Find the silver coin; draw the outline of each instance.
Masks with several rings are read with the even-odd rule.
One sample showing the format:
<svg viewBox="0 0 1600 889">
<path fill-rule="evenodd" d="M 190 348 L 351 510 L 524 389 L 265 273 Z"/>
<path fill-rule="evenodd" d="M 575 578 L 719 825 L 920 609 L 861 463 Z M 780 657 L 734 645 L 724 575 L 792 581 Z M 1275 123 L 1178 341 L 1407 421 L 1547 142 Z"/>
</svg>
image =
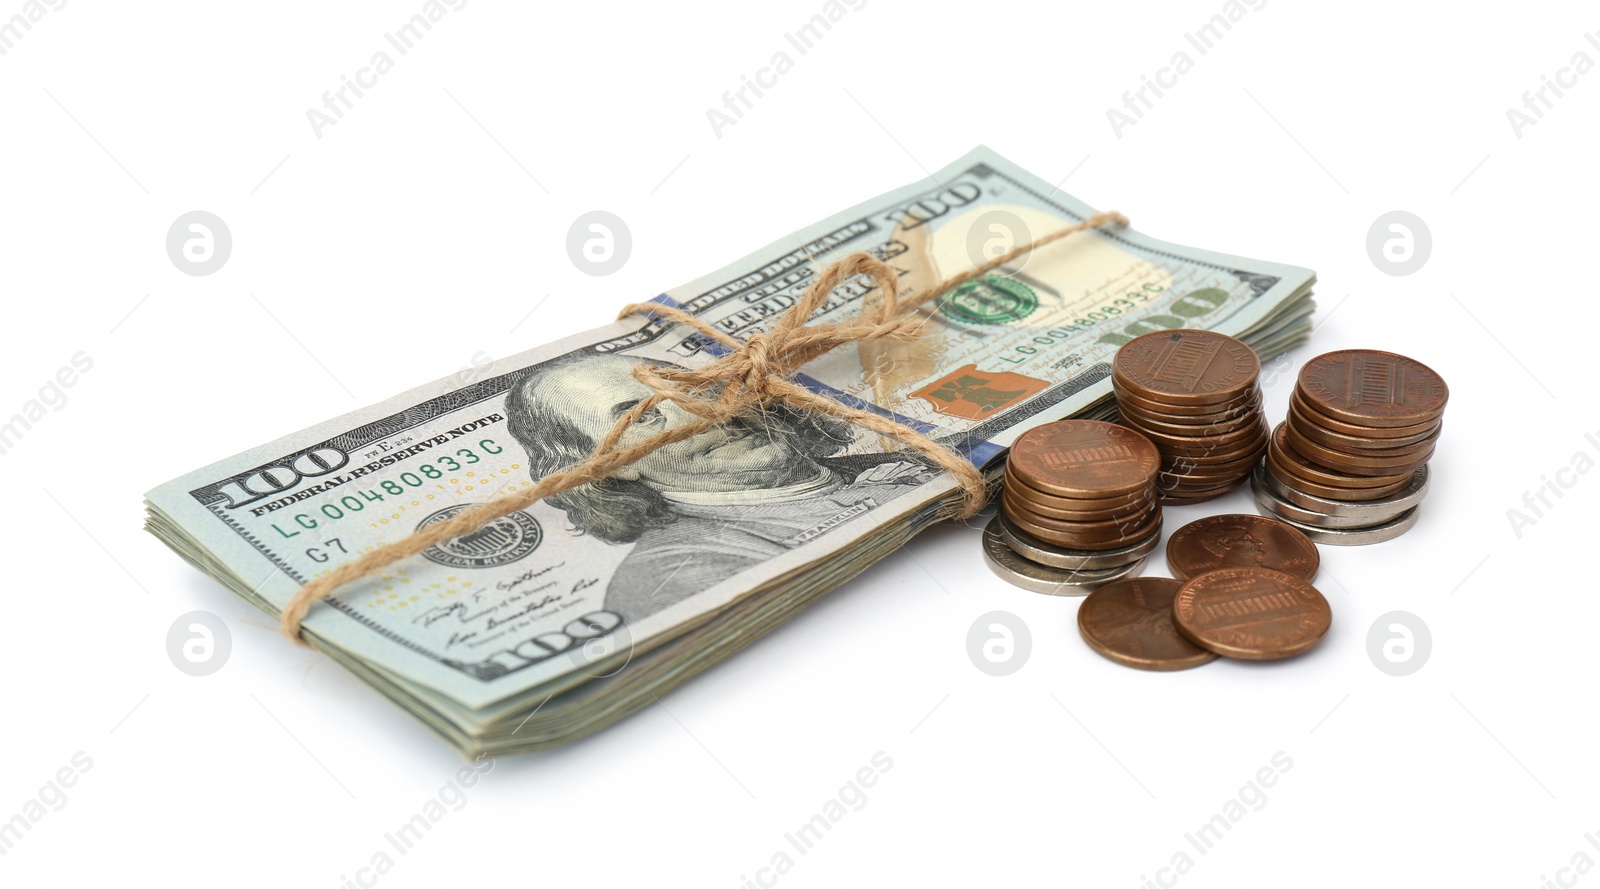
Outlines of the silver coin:
<svg viewBox="0 0 1600 889">
<path fill-rule="evenodd" d="M 1274 513 L 1274 517 L 1295 528 L 1317 543 L 1341 546 L 1364 545 L 1382 542 L 1399 536 L 1416 524 L 1421 508 L 1413 507 L 1398 517 L 1387 522 L 1359 528 L 1328 528 L 1312 526 Z"/>
<path fill-rule="evenodd" d="M 1362 524 L 1370 525 L 1388 521 L 1420 503 L 1429 489 L 1430 474 L 1427 465 L 1419 466 L 1406 489 L 1390 497 L 1367 501 L 1339 501 L 1308 494 L 1288 486 L 1271 473 L 1264 462 L 1254 472 L 1252 483 L 1257 490 L 1268 490 L 1279 499 L 1306 510 L 1325 516 L 1351 517 L 1363 520 Z"/>
<path fill-rule="evenodd" d="M 1125 565 L 1101 570 L 1065 569 L 1040 564 L 1022 557 L 1010 548 L 996 526 L 992 523 L 983 532 L 983 549 L 986 562 L 995 574 L 1013 585 L 1033 592 L 1058 596 L 1083 596 L 1106 584 L 1136 575 L 1143 566 L 1144 557 Z"/>
<path fill-rule="evenodd" d="M 1013 551 L 1027 559 L 1047 566 L 1072 570 L 1096 570 L 1121 567 L 1141 559 L 1157 547 L 1161 534 L 1160 521 L 1148 537 L 1128 546 L 1113 550 L 1095 551 L 1067 549 L 1042 541 L 1019 528 L 1001 513 L 997 513 L 987 527 L 997 529 L 1004 541 Z"/>
<path fill-rule="evenodd" d="M 1252 492 L 1259 511 L 1273 518 L 1284 519 L 1319 528 L 1342 529 L 1367 527 L 1396 518 L 1404 509 L 1397 510 L 1392 514 L 1375 519 L 1357 516 L 1328 515 L 1303 508 L 1278 496 L 1260 482 L 1252 479 Z"/>
</svg>

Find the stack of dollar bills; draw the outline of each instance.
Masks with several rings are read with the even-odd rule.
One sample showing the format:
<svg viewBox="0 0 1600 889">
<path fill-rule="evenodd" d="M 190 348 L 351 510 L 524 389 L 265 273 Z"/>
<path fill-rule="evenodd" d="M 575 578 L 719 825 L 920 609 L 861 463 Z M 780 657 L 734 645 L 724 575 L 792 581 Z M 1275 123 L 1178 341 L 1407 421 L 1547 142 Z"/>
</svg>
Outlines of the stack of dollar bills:
<svg viewBox="0 0 1600 889">
<path fill-rule="evenodd" d="M 464 755 L 511 753 L 558 746 L 612 724 L 749 644 L 960 507 L 960 488 L 912 451 L 836 420 L 777 408 L 659 450 L 615 476 L 519 511 L 340 590 L 313 607 L 303 629 L 306 640 L 411 713 Z M 195 470 L 147 494 L 148 529 L 180 556 L 274 618 L 298 587 L 350 559 L 581 460 L 617 417 L 649 393 L 630 373 L 639 361 L 692 367 L 713 360 L 724 348 L 680 326 L 640 315 L 502 359 L 475 382 L 443 379 Z M 1183 247 L 1110 225 L 1044 247 L 921 308 L 930 319 L 920 341 L 847 345 L 805 366 L 796 381 L 841 402 L 894 418 L 957 450 L 993 478 L 1008 445 L 1022 432 L 1051 420 L 1111 414 L 1110 358 L 1121 343 L 1152 330 L 1199 326 L 1240 337 L 1267 359 L 1306 340 L 1313 306 L 1311 270 Z M 828 263 L 856 250 L 888 262 L 910 294 L 1095 212 L 991 151 L 981 147 L 929 178 L 844 211 L 660 296 L 741 340 L 773 323 Z M 816 320 L 839 320 L 857 311 L 873 284 L 860 277 L 839 287 Z M 685 421 L 684 413 L 668 404 L 640 419 L 640 437 Z"/>
</svg>

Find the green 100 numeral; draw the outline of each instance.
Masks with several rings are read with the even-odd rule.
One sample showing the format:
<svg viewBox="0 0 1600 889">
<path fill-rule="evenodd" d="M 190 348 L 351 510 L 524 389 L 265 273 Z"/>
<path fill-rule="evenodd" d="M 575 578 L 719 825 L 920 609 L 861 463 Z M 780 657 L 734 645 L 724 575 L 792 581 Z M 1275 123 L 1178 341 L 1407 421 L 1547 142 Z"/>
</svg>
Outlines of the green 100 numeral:
<svg viewBox="0 0 1600 889">
<path fill-rule="evenodd" d="M 1136 337 L 1166 329 L 1176 329 L 1186 327 L 1189 319 L 1204 315 L 1226 304 L 1230 293 L 1219 288 L 1204 288 L 1189 293 L 1175 300 L 1169 307 L 1170 314 L 1155 314 L 1135 321 L 1123 327 L 1121 331 L 1106 333 L 1099 337 L 1098 343 L 1120 347 Z"/>
</svg>

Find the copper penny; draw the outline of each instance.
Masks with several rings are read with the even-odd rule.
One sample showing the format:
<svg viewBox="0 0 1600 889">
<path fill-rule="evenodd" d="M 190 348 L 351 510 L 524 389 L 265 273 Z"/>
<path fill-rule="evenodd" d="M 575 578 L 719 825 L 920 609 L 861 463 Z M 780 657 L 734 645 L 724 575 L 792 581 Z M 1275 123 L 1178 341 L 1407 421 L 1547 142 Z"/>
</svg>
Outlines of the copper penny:
<svg viewBox="0 0 1600 889">
<path fill-rule="evenodd" d="M 1297 386 L 1303 401 L 1318 412 L 1349 424 L 1386 427 L 1414 425 L 1430 422 L 1441 415 L 1448 399 L 1448 389 L 1442 378 L 1430 368 L 1408 357 L 1376 350 L 1353 349 L 1327 353 L 1311 359 L 1300 371 Z"/>
<path fill-rule="evenodd" d="M 1323 486 L 1351 488 L 1372 488 L 1402 484 L 1409 479 L 1410 474 L 1366 477 L 1336 471 L 1316 464 L 1287 445 L 1285 424 L 1281 424 L 1274 432 L 1270 447 L 1269 456 L 1277 461 L 1283 470 Z"/>
<path fill-rule="evenodd" d="M 1095 541 L 1123 538 L 1141 537 L 1158 512 L 1155 503 L 1140 513 L 1132 516 L 1096 521 L 1084 521 L 1056 518 L 1034 511 L 1002 494 L 1001 506 L 1008 518 L 1042 529 L 1055 536 L 1069 535 L 1079 539 Z"/>
<path fill-rule="evenodd" d="M 1242 474 L 1218 478 L 1202 478 L 1176 477 L 1158 488 L 1165 502 L 1174 497 L 1187 497 L 1205 494 L 1223 493 L 1236 487 L 1250 476 L 1250 471 Z"/>
<path fill-rule="evenodd" d="M 1160 455 L 1154 444 L 1138 432 L 1110 423 L 1086 420 L 1063 420 L 1036 427 L 1020 435 L 1011 447 L 1007 463 L 1016 475 L 1033 487 L 1059 496 L 1093 498 L 1108 498 L 1143 490 L 1150 484 L 1159 466 Z"/>
<path fill-rule="evenodd" d="M 1185 582 L 1174 598 L 1174 623 L 1181 633 L 1200 646 L 1223 656 L 1252 660 L 1269 660 L 1289 657 L 1307 651 L 1321 641 L 1331 625 L 1331 610 L 1326 598 L 1305 580 L 1286 573 L 1263 568 L 1225 568 L 1201 574 Z"/>
<path fill-rule="evenodd" d="M 1160 417 L 1180 422 L 1185 418 L 1221 417 L 1234 413 L 1248 410 L 1260 404 L 1261 394 L 1259 387 L 1251 387 L 1242 395 L 1226 401 L 1208 404 L 1191 404 L 1171 403 L 1146 397 L 1113 379 L 1113 390 L 1118 404 L 1125 404 L 1154 413 Z"/>
<path fill-rule="evenodd" d="M 1164 418 L 1125 403 L 1118 403 L 1118 411 L 1125 425 L 1131 425 L 1147 433 L 1152 432 L 1173 436 L 1188 436 L 1223 435 L 1244 429 L 1260 421 L 1259 410 L 1248 410 L 1220 419 L 1205 417 L 1185 419 L 1197 419 L 1201 422 L 1173 423 Z"/>
<path fill-rule="evenodd" d="M 1219 485 L 1190 486 L 1176 485 L 1162 492 L 1162 502 L 1164 506 L 1181 505 L 1213 499 L 1241 487 L 1248 478 Z"/>
<path fill-rule="evenodd" d="M 1163 504 L 1167 506 L 1178 506 L 1199 504 L 1213 500 L 1241 486 L 1243 481 L 1214 492 L 1189 494 L 1175 494 L 1163 497 Z"/>
<path fill-rule="evenodd" d="M 1214 488 L 1219 489 L 1231 488 L 1240 480 L 1249 476 L 1255 467 L 1249 466 L 1224 475 L 1172 475 L 1163 477 L 1158 484 L 1158 489 L 1164 498 L 1180 492 L 1203 492 Z"/>
<path fill-rule="evenodd" d="M 1012 467 L 1008 464 L 1003 474 L 1004 487 L 1013 491 L 1015 495 L 1030 503 L 1035 502 L 1067 510 L 1094 511 L 1113 511 L 1148 502 L 1153 496 L 1147 487 L 1131 493 L 1102 498 L 1090 498 L 1068 497 L 1046 492 L 1032 486 L 1014 472 Z"/>
<path fill-rule="evenodd" d="M 1165 455 L 1171 452 L 1180 453 L 1198 451 L 1212 452 L 1229 450 L 1244 446 L 1254 439 L 1266 437 L 1265 421 L 1258 416 L 1252 422 L 1234 431 L 1224 433 L 1208 432 L 1174 435 L 1142 427 L 1137 420 L 1127 419 L 1125 423 L 1148 437 Z"/>
<path fill-rule="evenodd" d="M 1248 478 L 1254 467 L 1225 476 L 1183 476 L 1175 475 L 1164 478 L 1158 485 L 1158 490 L 1165 501 L 1175 496 L 1189 496 L 1203 493 L 1222 492 L 1234 488 L 1243 480 Z"/>
<path fill-rule="evenodd" d="M 1274 478 L 1285 486 L 1309 495 L 1348 502 L 1360 502 L 1384 499 L 1406 489 L 1410 482 L 1410 476 L 1405 482 L 1373 488 L 1342 488 L 1318 484 L 1301 478 L 1284 470 L 1276 461 L 1270 451 L 1265 465 Z"/>
<path fill-rule="evenodd" d="M 1176 483 L 1162 489 L 1161 496 L 1163 505 L 1180 505 L 1175 501 L 1191 501 L 1200 502 L 1195 498 L 1211 499 L 1233 490 L 1248 481 L 1250 474 L 1246 473 L 1243 477 L 1229 480 L 1221 483 Z"/>
<path fill-rule="evenodd" d="M 1162 503 L 1164 507 L 1187 505 L 1204 502 L 1220 497 L 1246 484 L 1249 479 L 1248 475 L 1243 479 L 1223 485 L 1198 487 L 1175 486 L 1162 492 Z"/>
<path fill-rule="evenodd" d="M 1249 468 L 1258 460 L 1267 447 L 1267 440 L 1263 439 L 1244 450 L 1203 457 L 1176 455 L 1164 460 L 1158 478 L 1165 476 L 1191 474 L 1225 474 L 1242 467 Z"/>
<path fill-rule="evenodd" d="M 1138 423 L 1172 435 L 1191 435 L 1210 434 L 1214 431 L 1234 431 L 1249 424 L 1251 420 L 1262 415 L 1262 405 L 1257 403 L 1226 413 L 1182 416 L 1162 414 L 1134 406 L 1125 401 L 1117 403 L 1118 416 L 1126 423 Z"/>
<path fill-rule="evenodd" d="M 1306 432 L 1313 427 L 1291 411 L 1285 421 L 1286 437 L 1289 443 L 1308 457 L 1324 451 L 1352 459 L 1389 459 L 1393 462 L 1400 462 L 1432 451 L 1438 437 L 1438 429 L 1442 424 L 1436 425 L 1435 432 L 1419 441 L 1386 446 L 1391 440 L 1366 439 L 1361 447 L 1350 447 L 1343 445 L 1325 445 Z M 1325 431 L 1319 430 L 1314 434 L 1323 435 Z M 1353 437 L 1344 437 L 1353 440 L 1360 440 Z"/>
<path fill-rule="evenodd" d="M 1287 442 L 1295 451 L 1314 463 L 1355 475 L 1394 474 L 1413 469 L 1430 459 L 1434 448 L 1434 441 L 1403 448 L 1349 452 L 1327 447 L 1306 439 L 1293 423 L 1285 423 Z"/>
<path fill-rule="evenodd" d="M 1012 523 L 1027 533 L 1043 541 L 1062 548 L 1075 550 L 1096 551 L 1116 549 L 1143 540 L 1161 524 L 1160 510 L 1153 512 L 1151 520 L 1135 525 L 1124 523 L 1122 528 L 1092 534 L 1061 530 L 1057 527 L 1050 527 L 1036 523 L 1036 516 L 1008 510 L 1005 514 Z"/>
<path fill-rule="evenodd" d="M 1100 570 L 1125 566 L 1134 562 L 1142 562 L 1147 555 L 1156 548 L 1160 537 L 1160 522 L 1150 535 L 1128 546 L 1111 550 L 1089 551 L 1074 551 L 1039 540 L 1017 526 L 1002 511 L 985 527 L 998 529 L 1007 546 L 1023 558 L 1046 566 L 1076 570 Z"/>
<path fill-rule="evenodd" d="M 1296 390 L 1290 395 L 1290 408 L 1307 421 L 1329 431 L 1352 436 L 1361 436 L 1376 439 L 1403 439 L 1426 434 L 1437 427 L 1440 420 L 1436 419 L 1418 424 L 1389 427 L 1366 426 L 1346 423 L 1321 413 L 1310 406 Z"/>
<path fill-rule="evenodd" d="M 1110 510 L 1088 510 L 1064 509 L 1052 503 L 1035 501 L 1022 496 L 1016 487 L 1003 488 L 1001 496 L 1002 502 L 1046 517 L 1075 522 L 1090 522 L 1109 521 L 1142 516 L 1152 508 L 1156 499 L 1154 494 L 1130 505 Z"/>
<path fill-rule="evenodd" d="M 1215 472 L 1205 471 L 1207 467 L 1198 467 L 1182 470 L 1176 467 L 1163 473 L 1158 479 L 1157 490 L 1170 490 L 1175 486 L 1193 488 L 1200 488 L 1230 484 L 1242 476 L 1246 476 L 1260 463 L 1259 456 L 1235 465 L 1229 465 L 1226 469 Z"/>
<path fill-rule="evenodd" d="M 1310 460 L 1310 463 L 1328 472 L 1338 474 L 1347 481 L 1369 481 L 1377 483 L 1369 486 L 1385 486 L 1395 483 L 1400 479 L 1408 476 L 1421 466 L 1427 463 L 1426 457 L 1403 464 L 1378 468 L 1362 466 L 1336 459 L 1322 460 Z"/>
<path fill-rule="evenodd" d="M 1265 443 L 1270 431 L 1264 417 L 1258 414 L 1253 425 L 1238 433 L 1224 437 L 1210 438 L 1196 437 L 1186 441 L 1173 437 L 1166 437 L 1161 441 L 1152 440 L 1163 453 L 1164 457 L 1186 454 L 1193 456 L 1219 456 L 1225 454 L 1241 454 Z"/>
<path fill-rule="evenodd" d="M 1422 432 L 1401 437 L 1377 438 L 1361 434 L 1348 434 L 1335 431 L 1307 418 L 1303 412 L 1291 404 L 1286 419 L 1291 429 L 1310 441 L 1336 450 L 1359 453 L 1370 450 L 1388 450 L 1415 447 L 1435 442 L 1442 432 L 1442 421 L 1437 421 Z"/>
<path fill-rule="evenodd" d="M 1224 403 L 1245 394 L 1256 385 L 1260 370 L 1259 359 L 1250 347 L 1233 337 L 1207 330 L 1180 329 L 1146 334 L 1126 343 L 1118 349 L 1113 359 L 1113 379 L 1119 379 L 1131 393 L 1151 402 L 1193 405 Z"/>
<path fill-rule="evenodd" d="M 1110 660 L 1135 668 L 1156 671 L 1171 671 L 1191 668 L 1213 661 L 1217 655 L 1194 644 L 1177 631 L 1173 623 L 1172 603 L 1183 582 L 1168 578 L 1140 577 L 1117 582 L 1095 590 L 1079 605 L 1078 622 L 1081 635 L 1090 647 Z"/>
<path fill-rule="evenodd" d="M 1209 516 L 1184 525 L 1169 538 L 1166 549 L 1167 564 L 1174 577 L 1186 580 L 1205 572 L 1226 568 L 1267 568 L 1283 572 L 1309 581 L 1316 576 L 1321 561 L 1314 543 L 1302 533 L 1281 522 L 1255 515 L 1233 514 Z"/>
<path fill-rule="evenodd" d="M 1238 446 L 1230 446 L 1226 450 L 1218 449 L 1207 451 L 1196 449 L 1192 452 L 1174 451 L 1163 454 L 1162 472 L 1193 470 L 1199 472 L 1224 472 L 1233 467 L 1253 463 L 1268 446 L 1267 437 L 1263 435 Z"/>
</svg>

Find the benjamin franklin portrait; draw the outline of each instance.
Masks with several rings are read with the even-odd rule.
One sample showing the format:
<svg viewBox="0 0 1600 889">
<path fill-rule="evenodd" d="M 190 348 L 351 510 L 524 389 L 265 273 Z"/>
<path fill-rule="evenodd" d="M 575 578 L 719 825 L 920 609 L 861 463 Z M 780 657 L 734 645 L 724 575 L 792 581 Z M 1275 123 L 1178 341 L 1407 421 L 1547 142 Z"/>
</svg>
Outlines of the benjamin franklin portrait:
<svg viewBox="0 0 1600 889">
<path fill-rule="evenodd" d="M 548 498 L 546 502 L 566 512 L 569 522 L 581 533 L 618 545 L 631 546 L 607 587 L 604 607 L 632 622 L 685 599 L 737 573 L 790 550 L 861 517 L 931 479 L 933 470 L 905 454 L 843 455 L 855 434 L 844 420 L 779 408 L 738 420 L 659 449 L 610 477 Z M 529 452 L 531 476 L 537 479 L 583 460 L 622 415 L 652 393 L 630 374 L 637 358 L 595 353 L 576 353 L 533 367 L 510 391 L 506 405 L 510 431 Z M 693 417 L 668 401 L 646 414 L 622 441 L 626 444 L 683 424 Z"/>
</svg>

